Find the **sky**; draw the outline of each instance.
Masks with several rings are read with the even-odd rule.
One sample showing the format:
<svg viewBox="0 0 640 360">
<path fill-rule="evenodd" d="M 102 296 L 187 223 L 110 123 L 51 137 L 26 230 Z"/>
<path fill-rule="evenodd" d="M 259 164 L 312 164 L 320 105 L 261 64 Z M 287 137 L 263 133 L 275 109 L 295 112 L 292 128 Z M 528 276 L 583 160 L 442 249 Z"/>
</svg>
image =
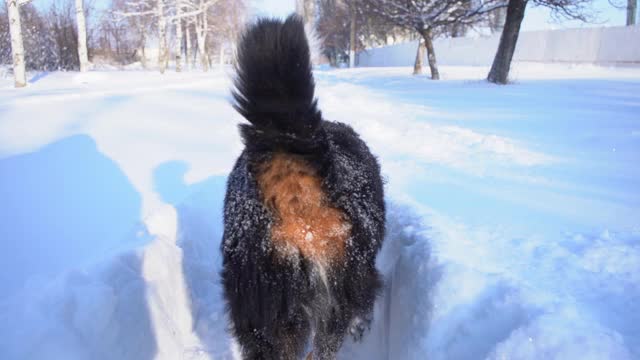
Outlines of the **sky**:
<svg viewBox="0 0 640 360">
<path fill-rule="evenodd" d="M 609 4 L 608 0 L 594 0 L 593 7 L 598 16 L 597 22 L 586 24 L 576 21 L 568 21 L 556 22 L 550 17 L 548 9 L 529 5 L 522 27 L 522 31 L 528 31 L 552 29 L 574 28 L 579 27 L 610 26 L 625 26 L 626 16 L 625 10 L 620 10 L 613 7 Z M 252 0 L 253 7 L 257 14 L 261 15 L 279 17 L 284 17 L 295 10 L 295 0 Z M 617 0 L 617 2 L 625 3 L 627 1 Z"/>
<path fill-rule="evenodd" d="M 291 13 L 295 11 L 295 0 L 252 0 L 253 6 L 257 14 L 262 15 L 276 17 L 285 17 Z"/>
</svg>

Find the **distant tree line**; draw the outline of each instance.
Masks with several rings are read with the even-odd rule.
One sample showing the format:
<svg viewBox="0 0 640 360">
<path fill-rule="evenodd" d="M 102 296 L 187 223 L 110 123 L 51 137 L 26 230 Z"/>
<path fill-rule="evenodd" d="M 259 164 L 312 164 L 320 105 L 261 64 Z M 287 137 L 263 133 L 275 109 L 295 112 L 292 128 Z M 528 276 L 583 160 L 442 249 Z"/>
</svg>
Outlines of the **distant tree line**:
<svg viewBox="0 0 640 360">
<path fill-rule="evenodd" d="M 46 11 L 40 11 L 31 3 L 20 7 L 22 37 L 25 51 L 25 65 L 28 70 L 80 70 L 80 62 L 77 50 L 78 46 L 78 36 L 75 21 L 75 10 L 73 1 L 57 1 L 52 3 Z M 9 22 L 6 6 L 1 6 L 0 11 L 0 64 L 12 64 L 11 40 L 9 30 Z"/>
<path fill-rule="evenodd" d="M 55 0 L 46 8 L 39 8 L 28 0 L 4 0 L 5 6 L 0 6 L 0 63 L 12 64 L 17 86 L 25 86 L 25 70 L 86 70 L 90 61 L 123 66 L 139 60 L 143 67 L 153 66 L 163 73 L 172 61 L 176 71 L 198 67 L 206 71 L 211 67 L 214 57 L 221 63 L 232 60 L 226 53 L 232 52 L 233 43 L 247 18 L 247 0 L 110 0 L 106 9 L 99 10 L 81 0 Z M 473 28 L 484 28 L 502 34 L 488 80 L 500 84 L 507 83 L 510 66 L 527 6 L 531 4 L 551 8 L 553 16 L 587 21 L 592 17 L 588 6 L 593 0 L 296 0 L 296 8 L 320 39 L 323 54 L 331 65 L 336 66 L 345 63 L 355 67 L 355 53 L 369 48 L 399 41 L 420 39 L 414 66 L 414 74 L 422 73 L 423 55 L 425 51 L 432 79 L 439 79 L 437 57 L 433 42 L 436 37 L 447 36 L 453 37 L 464 36 Z M 638 0 L 608 0 L 614 6 L 627 9 L 627 25 L 635 25 Z"/>
<path fill-rule="evenodd" d="M 25 70 L 86 70 L 90 62 L 114 65 L 124 65 L 139 61 L 145 67 L 150 66 L 149 59 L 163 73 L 172 61 L 176 70 L 199 67 L 206 71 L 215 57 L 222 63 L 231 58 L 224 56 L 233 50 L 232 44 L 245 21 L 247 10 L 244 0 L 111 0 L 106 9 L 98 10 L 90 4 L 84 4 L 82 0 L 55 0 L 46 9 L 39 8 L 27 0 L 6 0 L 0 8 L 0 64 L 12 64 L 17 88 L 26 85 Z"/>
</svg>

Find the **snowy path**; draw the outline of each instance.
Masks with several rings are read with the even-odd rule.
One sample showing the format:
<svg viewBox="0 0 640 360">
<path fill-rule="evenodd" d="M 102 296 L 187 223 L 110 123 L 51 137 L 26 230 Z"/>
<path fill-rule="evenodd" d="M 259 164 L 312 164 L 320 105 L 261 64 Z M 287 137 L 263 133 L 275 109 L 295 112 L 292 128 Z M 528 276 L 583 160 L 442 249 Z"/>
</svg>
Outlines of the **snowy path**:
<svg viewBox="0 0 640 360">
<path fill-rule="evenodd" d="M 396 202 L 389 216 L 389 235 L 378 264 L 387 278 L 387 287 L 378 304 L 372 331 L 363 344 L 345 344 L 344 359 L 435 359 L 640 358 L 640 241 L 640 121 L 640 71 L 589 67 L 523 65 L 516 68 L 517 83 L 507 87 L 492 86 L 480 81 L 486 69 L 444 66 L 442 82 L 408 76 L 409 69 L 365 69 L 318 72 L 318 95 L 325 118 L 351 123 L 381 158 L 390 201 Z M 0 196 L 3 200 L 0 234 L 0 359 L 216 359 L 233 357 L 233 345 L 227 334 L 218 284 L 220 216 L 225 177 L 241 148 L 235 127 L 240 120 L 228 104 L 228 78 L 221 73 L 159 74 L 139 72 L 95 72 L 87 74 L 51 73 L 19 92 L 9 88 L 9 81 L 0 80 Z"/>
</svg>

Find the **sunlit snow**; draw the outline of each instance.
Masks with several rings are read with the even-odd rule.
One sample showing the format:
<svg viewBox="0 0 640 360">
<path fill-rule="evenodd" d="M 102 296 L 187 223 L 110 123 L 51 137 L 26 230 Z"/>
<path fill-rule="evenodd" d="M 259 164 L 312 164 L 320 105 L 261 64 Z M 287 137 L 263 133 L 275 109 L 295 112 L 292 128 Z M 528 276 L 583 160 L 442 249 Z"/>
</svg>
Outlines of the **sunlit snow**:
<svg viewBox="0 0 640 360">
<path fill-rule="evenodd" d="M 374 321 L 362 343 L 345 342 L 340 357 L 349 359 L 640 359 L 640 162 L 640 69 L 564 65 L 516 64 L 513 84 L 497 87 L 482 80 L 488 69 L 477 67 L 442 67 L 442 82 L 412 75 L 409 68 L 378 68 L 316 71 L 317 93 L 324 118 L 351 124 L 381 160 L 389 205 L 388 235 L 377 264 L 385 277 L 385 288 L 375 308 Z M 0 321 L 0 359 L 224 359 L 237 357 L 237 347 L 229 336 L 219 283 L 221 216 L 226 177 L 242 148 L 236 126 L 242 120 L 229 105 L 229 78 L 226 72 L 167 74 L 137 71 L 96 71 L 85 74 L 69 73 L 36 74 L 26 89 L 14 90 L 10 78 L 0 78 Z"/>
</svg>

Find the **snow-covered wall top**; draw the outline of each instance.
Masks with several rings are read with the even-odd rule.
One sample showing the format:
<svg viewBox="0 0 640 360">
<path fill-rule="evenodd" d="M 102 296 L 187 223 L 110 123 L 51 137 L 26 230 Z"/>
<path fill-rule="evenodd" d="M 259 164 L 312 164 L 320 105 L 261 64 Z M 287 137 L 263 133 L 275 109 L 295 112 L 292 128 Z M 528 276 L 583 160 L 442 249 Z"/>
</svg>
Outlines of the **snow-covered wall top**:
<svg viewBox="0 0 640 360">
<path fill-rule="evenodd" d="M 631 27 L 611 27 L 580 29 L 574 29 L 522 32 L 520 36 L 513 61 L 552 62 L 590 63 L 605 64 L 640 64 L 640 29 L 640 25 Z M 434 45 L 438 62 L 445 65 L 490 65 L 496 52 L 499 40 L 499 34 L 487 37 L 473 38 L 443 38 L 435 40 Z M 415 58 L 418 41 L 405 43 L 367 50 L 358 54 L 358 66 L 412 66 Z"/>
</svg>

